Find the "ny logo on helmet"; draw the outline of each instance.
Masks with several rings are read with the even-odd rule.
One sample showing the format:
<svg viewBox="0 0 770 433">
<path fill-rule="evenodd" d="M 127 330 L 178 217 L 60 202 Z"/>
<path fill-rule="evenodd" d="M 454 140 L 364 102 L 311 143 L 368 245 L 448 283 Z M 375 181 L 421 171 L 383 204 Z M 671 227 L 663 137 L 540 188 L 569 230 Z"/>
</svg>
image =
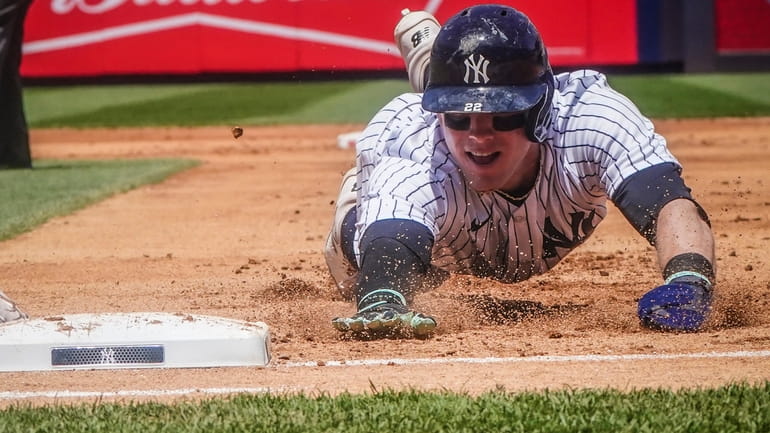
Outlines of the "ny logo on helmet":
<svg viewBox="0 0 770 433">
<path fill-rule="evenodd" d="M 472 54 L 464 62 L 466 69 L 464 79 L 465 83 L 471 83 L 469 80 L 471 72 L 473 70 L 474 76 L 472 83 L 486 83 L 490 81 L 487 75 L 487 68 L 490 62 L 485 59 L 483 55 L 479 54 L 478 61 L 474 60 L 474 55 Z"/>
</svg>

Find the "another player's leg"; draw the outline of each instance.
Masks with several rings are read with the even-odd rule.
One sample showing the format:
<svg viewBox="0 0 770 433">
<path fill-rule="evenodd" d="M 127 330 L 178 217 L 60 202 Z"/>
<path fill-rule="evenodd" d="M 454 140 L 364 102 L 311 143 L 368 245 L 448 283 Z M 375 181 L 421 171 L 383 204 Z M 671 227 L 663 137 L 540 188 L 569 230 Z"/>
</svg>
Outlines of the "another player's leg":
<svg viewBox="0 0 770 433">
<path fill-rule="evenodd" d="M 1 291 L 0 292 L 0 323 L 5 323 L 28 318 L 27 314 L 22 311 L 13 300 L 12 300 Z"/>
<path fill-rule="evenodd" d="M 406 66 L 411 86 L 415 92 L 423 93 L 427 80 L 431 49 L 436 36 L 440 28 L 438 21 L 429 13 L 424 11 L 410 11 L 406 8 L 402 12 L 403 16 L 394 29 L 394 37 Z"/>
</svg>

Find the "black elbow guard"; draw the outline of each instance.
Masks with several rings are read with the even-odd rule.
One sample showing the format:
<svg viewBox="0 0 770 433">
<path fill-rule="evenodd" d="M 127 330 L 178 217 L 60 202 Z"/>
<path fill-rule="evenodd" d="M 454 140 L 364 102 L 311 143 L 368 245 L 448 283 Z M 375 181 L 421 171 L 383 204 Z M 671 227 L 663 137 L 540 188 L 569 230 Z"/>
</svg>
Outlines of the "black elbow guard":
<svg viewBox="0 0 770 433">
<path fill-rule="evenodd" d="M 702 208 L 692 197 L 680 174 L 681 170 L 678 166 L 672 163 L 664 163 L 647 168 L 634 174 L 625 180 L 617 190 L 612 200 L 632 226 L 653 245 L 655 240 L 656 223 L 660 210 L 671 201 L 682 198 L 692 201 L 698 209 L 701 218 L 708 223 L 708 216 Z"/>
</svg>

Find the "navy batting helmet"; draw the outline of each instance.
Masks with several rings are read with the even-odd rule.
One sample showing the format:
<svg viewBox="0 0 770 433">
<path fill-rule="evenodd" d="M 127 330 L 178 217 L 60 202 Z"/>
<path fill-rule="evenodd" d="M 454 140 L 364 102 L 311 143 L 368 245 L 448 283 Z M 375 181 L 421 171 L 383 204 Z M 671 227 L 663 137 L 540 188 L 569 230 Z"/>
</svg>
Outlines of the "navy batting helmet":
<svg viewBox="0 0 770 433">
<path fill-rule="evenodd" d="M 500 5 L 477 5 L 465 9 L 448 20 L 438 33 L 431 52 L 429 80 L 423 96 L 422 105 L 426 110 L 433 112 L 462 112 L 473 113 L 526 112 L 527 122 L 525 131 L 529 139 L 541 143 L 545 138 L 547 128 L 550 124 L 554 81 L 545 46 L 539 33 L 527 16 L 515 9 Z"/>
</svg>

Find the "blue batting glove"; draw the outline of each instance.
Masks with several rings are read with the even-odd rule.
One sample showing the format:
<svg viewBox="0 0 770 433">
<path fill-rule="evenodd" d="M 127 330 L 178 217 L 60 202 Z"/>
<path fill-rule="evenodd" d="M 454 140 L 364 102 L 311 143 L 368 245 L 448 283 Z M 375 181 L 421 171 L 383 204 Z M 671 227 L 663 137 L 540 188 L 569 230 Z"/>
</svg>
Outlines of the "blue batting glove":
<svg viewBox="0 0 770 433">
<path fill-rule="evenodd" d="M 711 285 L 707 280 L 688 276 L 672 280 L 666 284 L 656 287 L 644 295 L 638 302 L 638 315 L 643 326 L 651 329 L 669 331 L 681 331 L 690 332 L 697 331 L 705 321 L 711 309 L 712 294 Z"/>
</svg>

